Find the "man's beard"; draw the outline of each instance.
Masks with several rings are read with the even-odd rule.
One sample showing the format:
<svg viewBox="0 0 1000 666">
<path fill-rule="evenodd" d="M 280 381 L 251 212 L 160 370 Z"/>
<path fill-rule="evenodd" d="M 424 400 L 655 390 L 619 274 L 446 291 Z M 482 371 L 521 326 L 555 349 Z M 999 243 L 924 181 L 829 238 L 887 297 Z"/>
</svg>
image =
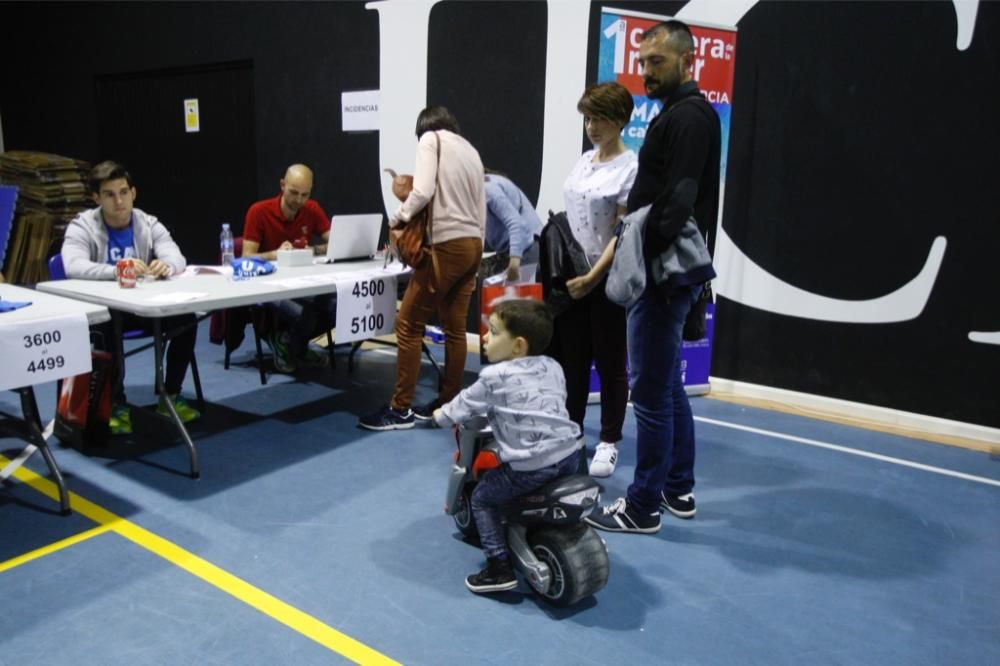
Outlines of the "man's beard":
<svg viewBox="0 0 1000 666">
<path fill-rule="evenodd" d="M 677 78 L 672 80 L 662 80 L 658 81 L 656 87 L 651 90 L 647 90 L 647 97 L 651 99 L 668 99 L 680 86 L 680 79 Z"/>
</svg>

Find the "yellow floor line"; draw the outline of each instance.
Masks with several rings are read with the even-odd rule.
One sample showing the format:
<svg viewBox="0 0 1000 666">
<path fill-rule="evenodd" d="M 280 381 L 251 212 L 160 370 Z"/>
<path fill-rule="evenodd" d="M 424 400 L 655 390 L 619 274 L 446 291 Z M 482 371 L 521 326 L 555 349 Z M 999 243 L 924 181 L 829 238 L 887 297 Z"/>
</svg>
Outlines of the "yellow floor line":
<svg viewBox="0 0 1000 666">
<path fill-rule="evenodd" d="M 0 563 L 0 573 L 14 568 L 20 565 L 45 556 L 81 542 L 108 531 L 112 528 L 107 525 L 101 525 L 22 555 L 21 555 Z"/>
<path fill-rule="evenodd" d="M 397 664 L 397 662 L 302 611 L 288 604 L 173 543 L 71 492 L 70 497 L 71 510 L 98 523 L 101 531 L 112 531 L 148 550 L 318 643 L 354 662 L 366 664 Z M 57 502 L 59 490 L 54 483 L 28 469 L 22 468 L 15 472 L 14 477 Z M 6 459 L 0 455 L 0 466 L 6 465 Z"/>
</svg>

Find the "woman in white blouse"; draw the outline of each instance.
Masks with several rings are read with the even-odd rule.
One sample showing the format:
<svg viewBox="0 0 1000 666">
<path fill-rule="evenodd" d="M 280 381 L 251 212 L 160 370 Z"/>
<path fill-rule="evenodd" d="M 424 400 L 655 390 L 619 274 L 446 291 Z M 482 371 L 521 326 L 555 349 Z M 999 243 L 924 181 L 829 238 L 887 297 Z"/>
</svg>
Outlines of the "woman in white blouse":
<svg viewBox="0 0 1000 666">
<path fill-rule="evenodd" d="M 587 137 L 594 146 L 580 157 L 563 186 L 566 212 L 573 235 L 587 254 L 591 269 L 587 274 L 568 280 L 567 287 L 575 303 L 556 318 L 553 339 L 549 352 L 563 366 L 567 387 L 567 406 L 570 417 L 582 430 L 589 392 L 591 365 L 596 366 L 600 381 L 601 405 L 601 427 L 600 440 L 590 465 L 590 475 L 602 477 L 612 475 L 617 461 L 617 444 L 621 439 L 628 395 L 625 309 L 607 300 L 605 293 L 606 276 L 613 258 L 614 230 L 625 211 L 626 201 L 637 171 L 637 155 L 625 147 L 620 133 L 630 119 L 634 105 L 631 94 L 621 84 L 610 82 L 588 86 L 576 107 L 584 116 Z"/>
</svg>

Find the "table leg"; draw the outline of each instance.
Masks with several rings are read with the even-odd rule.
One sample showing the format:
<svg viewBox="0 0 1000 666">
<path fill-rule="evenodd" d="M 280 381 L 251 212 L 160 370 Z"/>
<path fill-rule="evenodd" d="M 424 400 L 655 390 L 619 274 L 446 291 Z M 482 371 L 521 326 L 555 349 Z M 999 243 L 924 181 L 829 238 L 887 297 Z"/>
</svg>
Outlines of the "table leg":
<svg viewBox="0 0 1000 666">
<path fill-rule="evenodd" d="M 195 386 L 195 391 L 200 410 L 205 411 L 205 402 L 202 388 L 200 380 L 200 374 L 197 367 L 196 355 L 193 353 L 190 362 L 190 368 L 193 382 Z"/>
<path fill-rule="evenodd" d="M 422 342 L 422 349 L 425 355 L 431 363 L 439 377 L 439 385 L 441 380 L 443 380 L 443 373 L 440 367 L 437 362 L 433 357 L 429 348 L 425 342 Z"/>
<path fill-rule="evenodd" d="M 191 471 L 190 476 L 195 479 L 200 478 L 200 470 L 197 451 L 190 436 L 175 409 L 173 404 L 168 395 L 165 387 L 164 356 L 164 343 L 161 318 L 153 318 L 154 361 L 155 367 L 155 378 L 157 393 L 161 399 L 166 405 L 184 441 L 189 453 Z"/>
<path fill-rule="evenodd" d="M 258 317 L 265 316 L 266 312 L 257 306 L 250 306 L 251 318 L 251 326 L 254 336 L 256 352 L 256 356 L 261 384 L 266 386 L 267 380 L 265 372 L 263 360 L 263 352 L 260 333 L 258 326 Z"/>
<path fill-rule="evenodd" d="M 376 338 L 372 338 L 367 340 L 358 340 L 351 343 L 352 346 L 349 354 L 348 365 L 349 372 L 353 370 L 353 363 L 355 354 L 361 347 L 364 342 L 371 342 L 377 344 L 382 344 L 388 346 L 397 347 L 396 343 L 382 340 Z M 443 372 L 437 362 L 432 355 L 430 350 L 426 343 L 422 342 L 422 350 L 425 355 L 432 365 L 439 378 L 439 383 L 443 378 Z"/>
<path fill-rule="evenodd" d="M 114 372 L 112 376 L 113 380 L 112 389 L 112 403 L 121 397 L 115 394 L 115 389 L 118 383 L 124 376 L 125 359 L 126 355 L 124 349 L 124 327 L 122 315 L 121 311 L 110 310 L 112 321 L 112 335 L 113 337 L 111 341 L 104 341 L 105 349 L 111 350 Z"/>
<path fill-rule="evenodd" d="M 349 354 L 348 363 L 349 363 L 348 368 L 349 372 L 353 371 L 353 363 L 356 352 L 362 347 L 363 341 L 357 340 L 351 343 L 351 349 Z"/>
<path fill-rule="evenodd" d="M 50 472 L 52 479 L 58 487 L 60 500 L 60 511 L 62 515 L 70 515 L 69 494 L 63 476 L 48 446 L 46 438 L 42 431 L 39 413 L 33 388 L 29 386 L 16 389 L 20 397 L 23 417 L 28 430 L 29 445 L 25 448 L 23 457 L 19 456 L 22 463 L 28 459 L 35 449 L 41 453 Z"/>
</svg>

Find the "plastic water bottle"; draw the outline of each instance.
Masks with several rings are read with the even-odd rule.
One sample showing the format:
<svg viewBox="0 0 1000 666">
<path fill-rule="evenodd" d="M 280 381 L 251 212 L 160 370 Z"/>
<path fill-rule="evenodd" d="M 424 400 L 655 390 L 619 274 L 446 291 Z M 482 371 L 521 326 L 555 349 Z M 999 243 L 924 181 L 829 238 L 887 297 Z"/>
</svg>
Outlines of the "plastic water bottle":
<svg viewBox="0 0 1000 666">
<path fill-rule="evenodd" d="M 232 232 L 229 224 L 222 224 L 222 230 L 220 234 L 220 242 L 221 262 L 223 266 L 229 266 L 234 259 L 234 241 Z"/>
</svg>

